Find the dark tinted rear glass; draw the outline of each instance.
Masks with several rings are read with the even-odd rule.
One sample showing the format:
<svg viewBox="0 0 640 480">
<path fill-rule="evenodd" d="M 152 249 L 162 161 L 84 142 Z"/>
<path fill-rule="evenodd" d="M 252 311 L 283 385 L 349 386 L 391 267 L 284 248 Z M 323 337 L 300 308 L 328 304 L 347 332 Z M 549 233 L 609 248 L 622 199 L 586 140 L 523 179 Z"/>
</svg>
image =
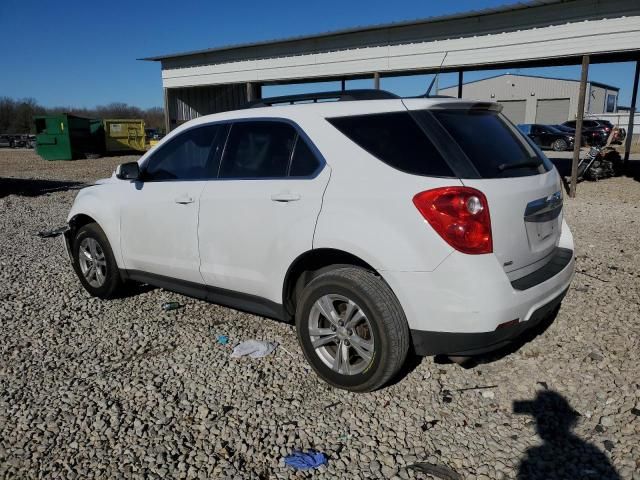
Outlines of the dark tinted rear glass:
<svg viewBox="0 0 640 480">
<path fill-rule="evenodd" d="M 329 119 L 329 122 L 359 146 L 385 163 L 404 172 L 417 175 L 452 177 L 453 173 L 439 152 L 427 137 L 408 112 L 388 113 L 343 117 Z"/>
<path fill-rule="evenodd" d="M 499 112 L 488 110 L 434 110 L 433 115 L 449 133 L 475 167 L 482 178 L 493 178 L 535 175 L 549 170 L 550 166 L 546 164 L 533 146 L 529 143 L 524 135 L 506 121 Z M 517 166 L 523 164 L 531 164 L 526 166 Z"/>
<path fill-rule="evenodd" d="M 320 163 L 309 147 L 306 142 L 302 137 L 298 136 L 295 146 L 290 169 L 289 176 L 294 177 L 305 177 L 313 175 L 319 167 Z"/>
</svg>

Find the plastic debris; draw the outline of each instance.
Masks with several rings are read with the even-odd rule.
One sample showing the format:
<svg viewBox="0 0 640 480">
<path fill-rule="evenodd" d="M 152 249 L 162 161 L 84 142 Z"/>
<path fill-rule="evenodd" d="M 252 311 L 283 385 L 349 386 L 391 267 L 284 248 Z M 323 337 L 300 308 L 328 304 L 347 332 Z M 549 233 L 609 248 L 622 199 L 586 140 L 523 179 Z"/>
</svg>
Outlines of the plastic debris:
<svg viewBox="0 0 640 480">
<path fill-rule="evenodd" d="M 182 305 L 178 302 L 166 302 L 161 305 L 161 307 L 164 311 L 168 311 L 177 309 L 182 307 Z"/>
<path fill-rule="evenodd" d="M 277 343 L 255 340 L 251 339 L 240 343 L 241 344 L 236 345 L 231 355 L 232 358 L 237 358 L 245 356 L 248 356 L 252 358 L 259 358 L 264 357 L 272 353 L 277 348 Z"/>
<path fill-rule="evenodd" d="M 51 238 L 56 237 L 68 231 L 70 226 L 66 225 L 65 226 L 59 227 L 51 230 L 41 231 L 35 234 L 39 237 L 42 238 Z"/>
<path fill-rule="evenodd" d="M 461 476 L 456 472 L 448 467 L 442 465 L 438 465 L 422 462 L 407 466 L 407 468 L 424 473 L 429 474 L 437 478 L 445 480 L 461 480 Z"/>
<path fill-rule="evenodd" d="M 229 340 L 229 337 L 226 335 L 217 335 L 216 338 L 217 342 L 222 345 L 224 345 L 228 344 Z"/>
<path fill-rule="evenodd" d="M 308 450 L 307 452 L 295 451 L 284 458 L 285 464 L 296 469 L 303 470 L 307 470 L 316 468 L 327 463 L 327 459 L 324 453 L 313 450 Z"/>
</svg>

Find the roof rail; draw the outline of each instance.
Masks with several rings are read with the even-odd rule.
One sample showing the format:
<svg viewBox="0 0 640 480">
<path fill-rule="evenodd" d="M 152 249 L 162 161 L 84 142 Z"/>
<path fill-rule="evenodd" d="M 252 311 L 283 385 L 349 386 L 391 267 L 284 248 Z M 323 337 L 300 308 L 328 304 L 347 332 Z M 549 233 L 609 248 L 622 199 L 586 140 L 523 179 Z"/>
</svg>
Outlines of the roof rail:
<svg viewBox="0 0 640 480">
<path fill-rule="evenodd" d="M 305 102 L 316 103 L 321 100 L 347 101 L 362 100 L 396 99 L 400 97 L 388 91 L 373 89 L 356 89 L 350 90 L 301 94 L 264 98 L 246 103 L 243 108 L 255 108 L 271 106 L 279 104 L 294 104 L 298 102 Z"/>
</svg>

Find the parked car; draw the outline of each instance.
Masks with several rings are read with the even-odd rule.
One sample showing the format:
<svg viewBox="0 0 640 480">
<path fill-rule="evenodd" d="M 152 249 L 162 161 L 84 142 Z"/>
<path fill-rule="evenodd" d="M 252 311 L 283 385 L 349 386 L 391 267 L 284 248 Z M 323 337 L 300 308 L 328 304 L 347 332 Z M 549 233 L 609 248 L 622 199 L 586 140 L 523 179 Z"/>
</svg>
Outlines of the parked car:
<svg viewBox="0 0 640 480">
<path fill-rule="evenodd" d="M 536 144 L 542 148 L 550 148 L 556 151 L 563 151 L 573 149 L 575 139 L 573 134 L 557 129 L 551 125 L 531 124 L 521 124 L 517 126 L 523 133 L 529 136 Z"/>
<path fill-rule="evenodd" d="M 15 141 L 12 135 L 0 135 L 0 148 L 2 147 L 15 148 Z"/>
<path fill-rule="evenodd" d="M 582 133 L 585 139 L 585 143 L 598 146 L 606 143 L 610 133 L 614 126 L 610 121 L 604 120 L 599 120 L 583 119 Z M 622 142 L 626 136 L 626 129 L 619 129 L 619 137 L 613 141 L 618 143 Z M 564 126 L 575 129 L 576 127 L 576 120 L 572 120 L 563 123 Z"/>
<path fill-rule="evenodd" d="M 384 385 L 400 370 L 411 347 L 419 355 L 473 355 L 503 347 L 556 312 L 574 275 L 573 238 L 563 216 L 562 184 L 557 170 L 501 113 L 499 104 L 444 98 L 401 99 L 387 92 L 363 90 L 331 93 L 338 101 L 312 103 L 308 100 L 328 99 L 328 93 L 261 100 L 255 107 L 200 117 L 175 129 L 137 162 L 121 164 L 112 177 L 79 191 L 68 217 L 64 241 L 81 284 L 93 297 L 111 298 L 129 281 L 142 282 L 257 314 L 295 323 L 301 348 L 317 375 L 332 385 L 354 391 L 369 391 Z M 270 106 L 275 103 L 293 103 L 307 99 L 305 104 Z"/>
</svg>

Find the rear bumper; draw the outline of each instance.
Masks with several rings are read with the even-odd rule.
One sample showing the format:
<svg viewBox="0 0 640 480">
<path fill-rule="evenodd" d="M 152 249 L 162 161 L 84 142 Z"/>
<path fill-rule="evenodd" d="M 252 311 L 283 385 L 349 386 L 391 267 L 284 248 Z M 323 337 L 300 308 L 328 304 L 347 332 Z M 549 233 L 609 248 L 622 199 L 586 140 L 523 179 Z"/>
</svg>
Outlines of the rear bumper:
<svg viewBox="0 0 640 480">
<path fill-rule="evenodd" d="M 554 315 L 566 293 L 566 290 L 545 305 L 538 308 L 526 322 L 522 322 L 489 332 L 471 333 L 458 333 L 411 330 L 413 344 L 416 354 L 423 356 L 443 354 L 462 356 L 476 355 L 500 349 L 521 338 L 528 333 L 534 332 L 536 329 L 554 318 Z"/>
<path fill-rule="evenodd" d="M 441 353 L 454 354 L 466 354 L 481 353 L 499 348 L 545 320 L 550 312 L 559 305 L 573 278 L 575 265 L 573 239 L 568 227 L 565 222 L 558 247 L 564 257 L 519 280 L 510 280 L 495 255 L 470 255 L 454 252 L 432 272 L 409 272 L 381 271 L 383 276 L 400 301 L 412 332 L 416 351 L 424 355 Z"/>
</svg>

